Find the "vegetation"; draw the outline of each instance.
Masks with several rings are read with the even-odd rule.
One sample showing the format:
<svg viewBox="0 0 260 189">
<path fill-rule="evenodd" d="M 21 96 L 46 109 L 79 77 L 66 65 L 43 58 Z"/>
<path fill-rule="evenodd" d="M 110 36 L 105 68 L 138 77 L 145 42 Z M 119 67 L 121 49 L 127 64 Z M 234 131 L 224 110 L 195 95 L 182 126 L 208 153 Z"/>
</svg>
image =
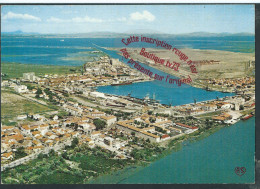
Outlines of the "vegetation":
<svg viewBox="0 0 260 189">
<path fill-rule="evenodd" d="M 15 153 L 15 159 L 19 159 L 24 157 L 27 156 L 27 155 L 24 150 L 24 147 L 19 147 Z"/>
<path fill-rule="evenodd" d="M 100 119 L 95 119 L 93 122 L 96 127 L 96 130 L 100 130 L 106 127 L 106 122 Z"/>
<path fill-rule="evenodd" d="M 32 113 L 40 113 L 49 111 L 53 110 L 53 109 L 47 106 L 33 102 L 22 97 L 18 95 L 11 92 L 2 90 L 1 92 L 2 97 L 1 109 L 1 118 L 3 119 L 8 118 L 12 118 L 18 115 Z"/>
<path fill-rule="evenodd" d="M 24 165 L 20 165 L 12 169 L 9 169 L 1 173 L 1 179 L 4 184 L 62 184 L 78 184 L 87 183 L 89 178 L 96 177 L 102 174 L 106 174 L 114 170 L 122 169 L 125 165 L 129 165 L 135 161 L 125 160 L 111 159 L 115 154 L 103 150 L 97 147 L 93 149 L 90 149 L 85 145 L 78 147 L 77 145 L 74 149 L 70 147 L 60 156 L 54 153 L 54 151 L 48 155 L 40 154 L 37 159 L 33 160 L 28 163 Z"/>
<path fill-rule="evenodd" d="M 71 66 L 62 66 L 42 65 L 27 64 L 13 63 L 5 63 L 5 62 L 1 64 L 2 73 L 6 74 L 5 75 L 2 79 L 18 78 L 23 76 L 23 73 L 31 72 L 35 72 L 35 75 L 40 76 L 42 76 L 46 74 L 67 74 L 74 73 L 76 72 L 71 70 L 77 70 L 75 71 L 79 72 L 81 71 L 77 71 L 81 69 L 81 67 Z"/>
</svg>

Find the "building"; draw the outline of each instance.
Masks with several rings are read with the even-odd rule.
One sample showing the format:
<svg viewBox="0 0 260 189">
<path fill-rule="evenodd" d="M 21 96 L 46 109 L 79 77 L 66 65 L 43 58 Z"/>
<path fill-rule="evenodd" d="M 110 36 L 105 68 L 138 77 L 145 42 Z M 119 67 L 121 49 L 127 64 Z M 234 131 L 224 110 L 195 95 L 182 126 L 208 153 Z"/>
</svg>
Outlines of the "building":
<svg viewBox="0 0 260 189">
<path fill-rule="evenodd" d="M 23 73 L 23 79 L 31 81 L 34 81 L 38 79 L 38 77 L 36 77 L 34 72 L 29 72 L 31 73 Z"/>
<path fill-rule="evenodd" d="M 16 85 L 14 88 L 15 91 L 19 93 L 24 93 L 28 92 L 27 86 L 23 85 Z"/>
<path fill-rule="evenodd" d="M 180 123 L 175 123 L 175 125 L 181 128 L 187 129 L 183 132 L 187 134 L 194 132 L 198 130 L 198 127 L 193 127 Z"/>
<path fill-rule="evenodd" d="M 112 144 L 114 139 L 110 137 L 105 137 L 104 139 L 104 143 L 107 145 L 112 147 Z"/>
<path fill-rule="evenodd" d="M 112 125 L 112 124 L 116 123 L 117 119 L 117 117 L 115 116 L 101 116 L 100 118 L 105 121 L 108 126 Z"/>
<path fill-rule="evenodd" d="M 121 121 L 117 122 L 117 127 L 122 130 L 128 133 L 130 133 L 134 132 L 135 134 L 135 136 L 140 137 L 145 139 L 149 139 L 152 142 L 160 142 L 160 137 L 147 131 L 143 131 L 143 130 L 129 124 L 130 123 L 131 123 L 135 120 L 129 120 L 127 121 Z"/>
<path fill-rule="evenodd" d="M 91 112 L 90 115 L 96 118 L 103 117 L 105 116 L 105 113 L 103 112 Z"/>
</svg>

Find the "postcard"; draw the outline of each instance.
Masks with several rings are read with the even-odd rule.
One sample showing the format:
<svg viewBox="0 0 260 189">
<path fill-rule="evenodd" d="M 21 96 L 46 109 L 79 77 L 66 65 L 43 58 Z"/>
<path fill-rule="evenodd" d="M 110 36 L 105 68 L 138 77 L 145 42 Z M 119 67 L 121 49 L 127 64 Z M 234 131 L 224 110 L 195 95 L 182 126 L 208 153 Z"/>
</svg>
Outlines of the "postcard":
<svg viewBox="0 0 260 189">
<path fill-rule="evenodd" d="M 249 4 L 124 4 L 46 5 L 30 5 L 1 5 L 1 184 L 8 184 L 238 184 L 246 184 L 255 183 L 255 4 Z"/>
</svg>

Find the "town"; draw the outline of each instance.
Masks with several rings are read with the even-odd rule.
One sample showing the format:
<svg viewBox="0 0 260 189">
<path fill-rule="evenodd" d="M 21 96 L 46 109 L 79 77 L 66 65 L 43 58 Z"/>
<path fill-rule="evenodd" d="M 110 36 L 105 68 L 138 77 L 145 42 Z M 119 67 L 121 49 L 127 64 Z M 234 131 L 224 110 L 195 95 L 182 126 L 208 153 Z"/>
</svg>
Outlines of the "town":
<svg viewBox="0 0 260 189">
<path fill-rule="evenodd" d="M 87 145 L 90 150 L 97 147 L 113 154 L 111 158 L 118 159 L 136 159 L 135 149 L 143 149 L 146 144 L 154 143 L 163 148 L 167 147 L 167 142 L 192 134 L 203 132 L 207 129 L 221 125 L 233 124 L 254 114 L 255 104 L 254 85 L 255 79 L 250 77 L 238 79 L 208 80 L 206 84 L 224 86 L 236 91 L 237 95 L 200 102 L 196 102 L 178 106 L 173 106 L 159 103 L 156 99 L 147 97 L 143 99 L 132 97 L 130 91 L 127 96 L 122 96 L 106 94 L 95 91 L 96 87 L 110 85 L 126 85 L 138 82 L 153 81 L 150 77 L 136 70 L 130 68 L 119 60 L 110 58 L 102 55 L 98 61 L 85 63 L 81 74 L 56 75 L 47 74 L 42 77 L 37 76 L 32 72 L 23 74 L 22 78 L 2 80 L 1 87 L 2 91 L 8 90 L 29 100 L 43 105 L 50 104 L 57 109 L 46 113 L 28 113 L 11 118 L 16 124 L 12 126 L 8 126 L 1 123 L 1 171 L 20 165 L 38 157 L 42 154 L 47 154 L 53 151 L 62 154 L 68 146 Z"/>
</svg>

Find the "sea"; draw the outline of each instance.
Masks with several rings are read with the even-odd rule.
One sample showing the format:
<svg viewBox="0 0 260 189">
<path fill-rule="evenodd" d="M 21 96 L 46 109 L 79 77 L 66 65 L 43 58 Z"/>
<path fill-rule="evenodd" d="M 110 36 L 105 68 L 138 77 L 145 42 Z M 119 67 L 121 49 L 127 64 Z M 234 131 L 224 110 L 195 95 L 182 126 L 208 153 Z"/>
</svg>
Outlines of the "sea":
<svg viewBox="0 0 260 189">
<path fill-rule="evenodd" d="M 89 52 L 94 50 L 95 46 L 93 44 L 103 47 L 112 47 L 117 48 L 126 47 L 120 40 L 123 38 L 56 38 L 36 36 L 36 37 L 12 35 L 1 35 L 1 62 L 16 62 L 30 64 L 60 65 L 80 66 L 89 60 L 89 56 L 96 57 L 96 55 Z M 227 36 L 225 37 L 191 37 L 160 38 L 160 40 L 165 41 L 174 47 L 179 48 L 207 49 L 218 50 L 222 50 L 236 52 L 254 52 L 255 46 L 255 36 Z M 127 46 L 128 47 L 156 47 L 155 45 L 142 42 L 137 43 L 133 43 Z"/>
<path fill-rule="evenodd" d="M 113 174 L 101 176 L 90 182 L 95 183 L 254 183 L 254 176 L 255 130 L 255 117 L 245 121 L 240 121 L 232 126 L 226 127 L 220 130 L 206 138 L 195 142 L 187 141 L 182 144 L 182 149 L 152 163 L 146 167 L 129 167 Z M 81 66 L 87 61 L 98 59 L 98 55 L 91 51 L 100 50 L 114 58 L 118 58 L 127 64 L 127 60 L 118 55 L 115 51 L 107 50 L 106 47 L 125 47 L 122 43 L 120 38 L 55 38 L 12 36 L 2 36 L 1 41 L 1 63 L 12 62 L 27 64 L 56 65 L 77 66 Z M 129 95 L 139 98 L 143 98 L 148 95 L 150 98 L 154 98 L 164 104 L 170 104 L 173 106 L 202 101 L 234 95 L 233 93 L 224 93 L 213 91 L 207 91 L 189 86 L 184 84 L 179 86 L 160 81 L 152 81 L 148 82 L 136 83 L 130 85 L 97 87 L 97 90 L 101 92 L 119 95 Z M 247 53 L 254 52 L 254 36 L 230 36 L 228 37 L 218 37 L 168 38 L 162 39 L 177 48 L 186 48 L 203 49 L 222 50 L 234 52 L 243 52 Z M 241 176 L 236 175 L 234 171 L 235 167 L 246 167 L 246 173 Z M 169 74 L 165 73 L 140 63 L 143 67 L 165 77 Z M 145 43 L 135 43 L 130 47 L 155 47 Z"/>
<path fill-rule="evenodd" d="M 233 125 L 221 129 L 208 137 L 198 141 L 187 141 L 182 143 L 182 147 L 178 152 L 173 152 L 169 155 L 152 163 L 146 167 L 140 167 L 134 166 L 106 175 L 101 176 L 91 181 L 90 184 L 146 184 L 168 184 L 172 183 L 177 184 L 194 184 L 198 183 L 205 184 L 211 184 L 224 183 L 229 184 L 234 183 L 238 184 L 245 183 L 254 183 L 255 179 L 255 117 L 245 121 L 240 121 Z M 235 167 L 245 167 L 246 171 L 244 175 L 240 176 L 235 173 Z"/>
</svg>

